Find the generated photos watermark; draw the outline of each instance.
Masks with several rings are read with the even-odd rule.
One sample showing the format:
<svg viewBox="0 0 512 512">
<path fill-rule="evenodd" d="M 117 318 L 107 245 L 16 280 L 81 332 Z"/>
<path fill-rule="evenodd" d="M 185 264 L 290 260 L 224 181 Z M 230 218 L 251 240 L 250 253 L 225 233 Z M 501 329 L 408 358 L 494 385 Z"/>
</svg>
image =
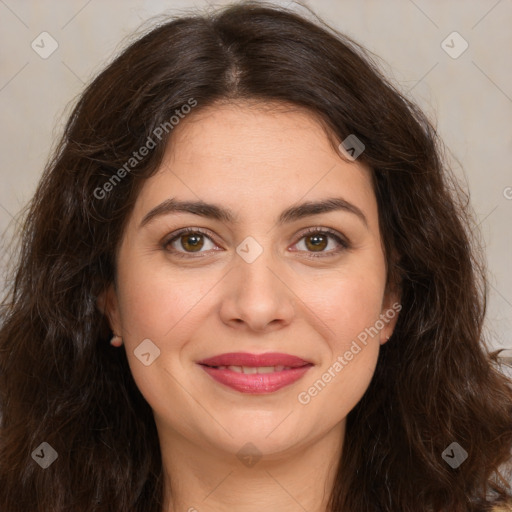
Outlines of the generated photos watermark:
<svg viewBox="0 0 512 512">
<path fill-rule="evenodd" d="M 401 311 L 402 305 L 396 302 L 391 308 L 387 309 L 385 313 L 381 314 L 373 326 L 364 329 L 351 344 L 348 350 L 345 351 L 343 355 L 339 355 L 331 366 L 322 374 L 320 378 L 316 380 L 314 384 L 305 391 L 300 392 L 297 397 L 298 401 L 303 405 L 309 404 L 313 398 L 317 396 L 326 386 L 330 382 L 347 366 L 362 349 L 361 345 L 366 346 L 368 341 L 369 336 L 374 337 Z"/>
<path fill-rule="evenodd" d="M 118 183 L 140 163 L 157 145 L 161 141 L 165 134 L 169 134 L 179 123 L 186 115 L 190 113 L 193 107 L 197 106 L 197 100 L 191 98 L 178 109 L 174 110 L 176 115 L 172 115 L 169 120 L 162 123 L 154 129 L 143 145 L 136 151 L 133 152 L 131 157 L 105 182 L 103 186 L 96 188 L 93 192 L 94 197 L 100 200 L 105 199 Z"/>
</svg>

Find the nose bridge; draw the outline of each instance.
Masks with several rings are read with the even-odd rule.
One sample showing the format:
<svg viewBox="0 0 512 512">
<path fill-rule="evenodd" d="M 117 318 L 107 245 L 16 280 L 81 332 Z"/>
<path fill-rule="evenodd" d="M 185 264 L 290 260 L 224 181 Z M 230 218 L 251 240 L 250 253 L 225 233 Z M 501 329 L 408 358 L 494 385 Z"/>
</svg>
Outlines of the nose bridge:
<svg viewBox="0 0 512 512">
<path fill-rule="evenodd" d="M 275 273 L 278 266 L 277 260 L 274 256 L 273 250 L 271 246 L 271 237 L 260 237 L 258 242 L 255 238 L 249 236 L 240 243 L 236 249 L 239 259 L 236 264 L 236 272 L 239 276 L 240 282 L 240 291 L 255 296 L 261 295 L 266 300 L 272 298 L 278 293 Z"/>
<path fill-rule="evenodd" d="M 291 292 L 281 279 L 279 275 L 282 262 L 276 257 L 271 245 L 271 237 L 267 237 L 263 243 L 263 236 L 260 242 L 251 237 L 247 237 L 236 248 L 237 255 L 231 277 L 227 301 L 229 305 L 224 311 L 232 319 L 242 320 L 254 329 L 262 329 L 270 323 L 278 320 L 288 323 L 293 313 L 293 301 Z"/>
</svg>

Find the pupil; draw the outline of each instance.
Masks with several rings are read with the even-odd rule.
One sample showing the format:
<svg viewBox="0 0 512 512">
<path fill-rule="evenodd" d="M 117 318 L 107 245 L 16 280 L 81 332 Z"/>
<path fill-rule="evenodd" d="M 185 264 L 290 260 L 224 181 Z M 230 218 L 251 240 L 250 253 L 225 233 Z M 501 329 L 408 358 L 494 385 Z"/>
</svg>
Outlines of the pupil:
<svg viewBox="0 0 512 512">
<path fill-rule="evenodd" d="M 308 237 L 313 248 L 325 248 L 325 238 L 327 238 L 323 235 L 317 235 L 319 234 L 315 235 L 312 235 Z"/>
<path fill-rule="evenodd" d="M 201 243 L 201 235 L 194 234 L 190 235 L 184 235 L 185 243 L 182 245 L 187 249 L 186 245 L 187 246 L 193 250 L 195 250 L 199 248 L 201 248 L 202 244 Z"/>
</svg>

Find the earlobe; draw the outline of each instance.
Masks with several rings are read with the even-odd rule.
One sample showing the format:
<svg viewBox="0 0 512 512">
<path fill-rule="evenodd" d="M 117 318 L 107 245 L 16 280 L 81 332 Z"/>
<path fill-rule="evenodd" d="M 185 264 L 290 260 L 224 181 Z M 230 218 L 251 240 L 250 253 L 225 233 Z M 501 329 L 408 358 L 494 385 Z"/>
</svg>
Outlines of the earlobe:
<svg viewBox="0 0 512 512">
<path fill-rule="evenodd" d="M 382 345 L 388 341 L 392 337 L 402 306 L 400 302 L 400 295 L 393 293 L 391 293 L 385 302 L 380 317 L 383 324 L 382 328 L 380 331 L 380 344 Z"/>
<path fill-rule="evenodd" d="M 381 335 L 380 344 L 381 345 L 383 345 L 388 342 L 392 335 L 392 333 L 389 335 Z"/>
</svg>

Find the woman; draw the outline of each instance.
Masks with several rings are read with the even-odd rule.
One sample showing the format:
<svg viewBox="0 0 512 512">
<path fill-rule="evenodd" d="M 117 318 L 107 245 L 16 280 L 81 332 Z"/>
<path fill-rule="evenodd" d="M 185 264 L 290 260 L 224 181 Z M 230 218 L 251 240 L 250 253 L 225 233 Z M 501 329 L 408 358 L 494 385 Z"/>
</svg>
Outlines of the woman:
<svg viewBox="0 0 512 512">
<path fill-rule="evenodd" d="M 481 334 L 485 305 L 485 279 L 461 194 L 442 161 L 436 132 L 421 112 L 383 78 L 359 45 L 323 24 L 273 6 L 244 2 L 209 15 L 185 17 L 162 24 L 131 45 L 88 86 L 74 110 L 28 211 L 17 272 L 0 333 L 1 459 L 0 511 L 252 511 L 257 510 L 360 511 L 483 511 L 506 505 L 512 497 L 506 474 L 512 446 L 512 393 L 510 383 L 495 367 Z"/>
</svg>

